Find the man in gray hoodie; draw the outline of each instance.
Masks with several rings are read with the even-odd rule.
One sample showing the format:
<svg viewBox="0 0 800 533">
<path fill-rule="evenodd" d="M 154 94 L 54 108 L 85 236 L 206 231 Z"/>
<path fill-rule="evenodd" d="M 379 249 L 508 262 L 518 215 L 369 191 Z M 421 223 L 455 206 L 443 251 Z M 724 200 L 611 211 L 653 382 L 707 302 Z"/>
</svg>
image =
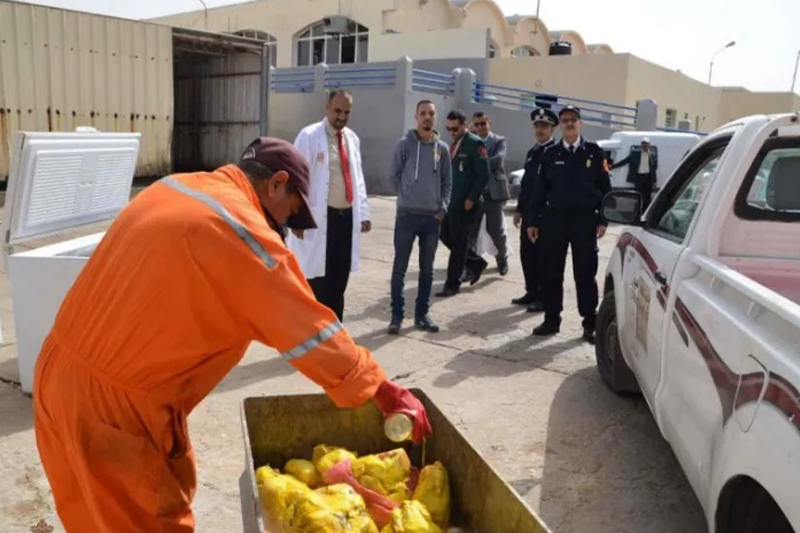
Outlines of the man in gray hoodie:
<svg viewBox="0 0 800 533">
<path fill-rule="evenodd" d="M 448 148 L 435 131 L 436 109 L 432 102 L 424 100 L 417 104 L 415 116 L 418 128 L 410 130 L 396 145 L 391 166 L 391 175 L 398 188 L 397 211 L 394 238 L 395 255 L 391 280 L 391 296 L 392 318 L 387 332 L 391 334 L 399 334 L 404 316 L 404 281 L 415 238 L 419 237 L 419 258 L 420 270 L 415 312 L 415 328 L 430 332 L 438 332 L 439 328 L 429 316 L 430 301 L 433 277 L 433 265 L 439 238 L 440 225 L 447 211 L 452 189 L 451 162 Z"/>
</svg>

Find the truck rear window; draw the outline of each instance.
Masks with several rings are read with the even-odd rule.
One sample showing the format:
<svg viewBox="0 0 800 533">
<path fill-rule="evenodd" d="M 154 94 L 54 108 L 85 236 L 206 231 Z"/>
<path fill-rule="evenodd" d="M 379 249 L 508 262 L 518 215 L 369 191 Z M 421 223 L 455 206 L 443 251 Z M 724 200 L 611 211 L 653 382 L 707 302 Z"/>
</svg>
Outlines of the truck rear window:
<svg viewBox="0 0 800 533">
<path fill-rule="evenodd" d="M 800 138 L 778 138 L 768 140 L 756 158 L 738 194 L 734 210 L 738 217 L 749 220 L 800 221 Z"/>
</svg>

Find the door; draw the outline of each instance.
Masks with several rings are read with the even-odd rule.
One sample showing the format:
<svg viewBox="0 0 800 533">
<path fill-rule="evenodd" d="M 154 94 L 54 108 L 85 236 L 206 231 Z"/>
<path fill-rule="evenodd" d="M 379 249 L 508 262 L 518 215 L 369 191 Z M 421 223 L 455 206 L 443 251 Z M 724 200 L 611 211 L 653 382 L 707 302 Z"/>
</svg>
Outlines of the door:
<svg viewBox="0 0 800 533">
<path fill-rule="evenodd" d="M 662 335 L 667 309 L 672 305 L 670 301 L 670 281 L 677 262 L 685 247 L 690 228 L 727 144 L 716 143 L 698 151 L 677 170 L 673 179 L 648 212 L 645 226 L 625 249 L 623 279 L 627 301 L 624 310 L 626 315 L 620 336 L 628 354 L 632 354 L 630 364 L 636 374 L 643 393 L 651 403 L 661 377 Z"/>
</svg>

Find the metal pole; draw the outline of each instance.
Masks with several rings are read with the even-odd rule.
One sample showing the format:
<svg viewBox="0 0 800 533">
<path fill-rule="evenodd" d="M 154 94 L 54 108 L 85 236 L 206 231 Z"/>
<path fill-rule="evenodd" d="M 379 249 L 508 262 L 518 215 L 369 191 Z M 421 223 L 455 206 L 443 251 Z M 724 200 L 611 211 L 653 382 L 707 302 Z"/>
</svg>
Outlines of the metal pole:
<svg viewBox="0 0 800 533">
<path fill-rule="evenodd" d="M 797 57 L 793 78 L 791 89 L 791 92 L 794 92 L 798 71 L 798 66 L 800 66 L 800 51 L 799 49 L 797 56 Z"/>
<path fill-rule="evenodd" d="M 710 64 L 709 71 L 708 85 L 711 85 L 712 74 L 713 68 L 713 64 L 716 57 L 718 55 L 725 50 L 735 45 L 737 41 L 731 41 L 718 51 L 712 56 Z"/>
<path fill-rule="evenodd" d="M 204 9 L 204 17 L 205 29 L 208 30 L 208 9 L 206 4 L 204 0 L 198 0 L 202 5 Z"/>
<path fill-rule="evenodd" d="M 259 124 L 261 136 L 267 136 L 269 131 L 269 104 L 271 85 L 272 72 L 270 58 L 270 50 L 269 45 L 265 43 L 262 48 L 261 57 L 261 77 L 260 100 L 260 117 Z"/>
<path fill-rule="evenodd" d="M 535 22 L 535 27 L 534 34 L 537 34 L 538 32 L 539 17 L 540 13 L 541 0 L 537 0 L 537 5 L 535 17 L 536 17 Z"/>
</svg>

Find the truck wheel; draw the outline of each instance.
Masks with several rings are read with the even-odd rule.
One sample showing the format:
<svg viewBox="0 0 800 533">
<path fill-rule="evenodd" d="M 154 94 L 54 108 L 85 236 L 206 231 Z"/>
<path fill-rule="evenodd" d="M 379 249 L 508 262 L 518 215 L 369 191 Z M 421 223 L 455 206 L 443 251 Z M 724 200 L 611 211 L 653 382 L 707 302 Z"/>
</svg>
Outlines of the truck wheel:
<svg viewBox="0 0 800 533">
<path fill-rule="evenodd" d="M 735 490 L 725 509 L 720 509 L 717 514 L 716 533 L 794 533 L 794 530 L 776 502 L 762 486 L 750 478 L 744 478 L 737 481 Z"/>
<path fill-rule="evenodd" d="M 615 300 L 614 292 L 610 291 L 604 295 L 597 317 L 596 340 L 595 350 L 598 369 L 602 379 L 614 392 L 619 393 L 629 392 L 638 393 L 640 389 L 633 373 L 627 365 L 621 353 L 618 335 Z"/>
</svg>

